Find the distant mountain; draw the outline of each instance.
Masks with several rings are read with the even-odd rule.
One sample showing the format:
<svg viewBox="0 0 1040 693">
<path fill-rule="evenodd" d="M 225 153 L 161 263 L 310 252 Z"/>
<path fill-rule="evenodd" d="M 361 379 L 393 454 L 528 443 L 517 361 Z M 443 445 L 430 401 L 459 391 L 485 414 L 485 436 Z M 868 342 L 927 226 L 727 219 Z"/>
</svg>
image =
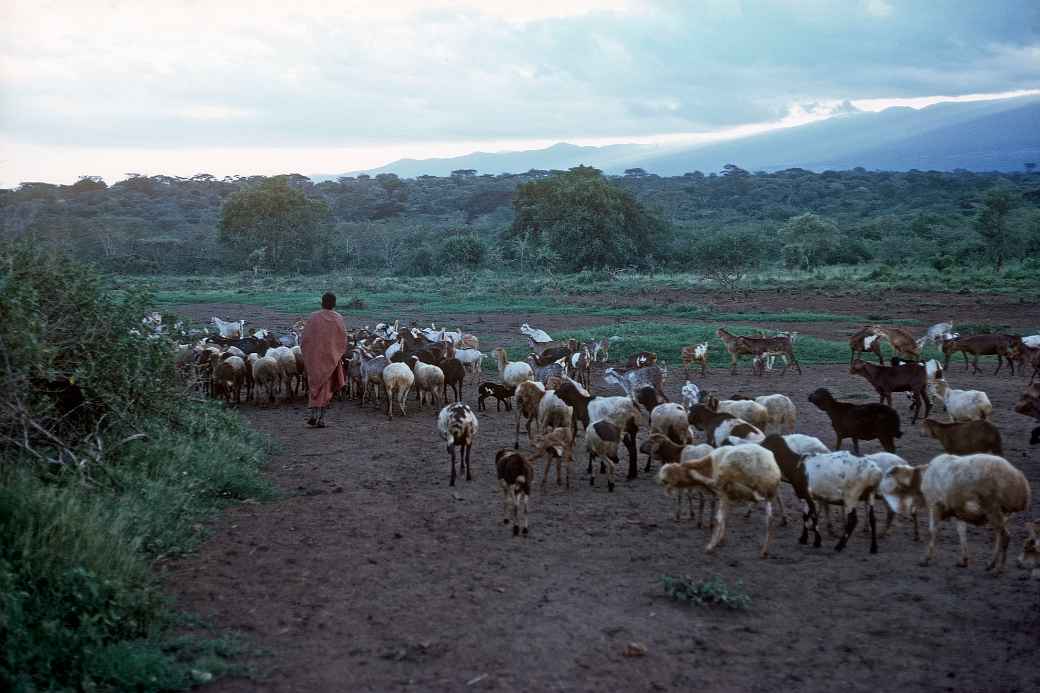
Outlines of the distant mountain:
<svg viewBox="0 0 1040 693">
<path fill-rule="evenodd" d="M 591 148 L 561 143 L 545 149 L 495 153 L 478 152 L 459 157 L 423 160 L 403 159 L 378 168 L 346 175 L 392 173 L 404 177 L 427 175 L 445 176 L 458 169 L 473 169 L 480 173 L 518 173 L 533 169 L 565 169 L 581 164 L 594 166 L 608 173 L 622 173 L 624 169 L 638 167 L 660 175 L 677 175 L 696 170 L 712 173 L 730 162 L 750 171 L 771 171 L 797 167 L 812 170 L 864 168 L 887 170 L 932 170 L 1021 171 L 1025 162 L 1040 163 L 1040 96 L 963 103 L 945 102 L 921 109 L 893 108 L 876 113 L 862 112 L 845 113 L 820 122 L 722 142 L 686 147 L 626 144 Z M 317 181 L 337 177 L 325 175 L 312 177 Z"/>
</svg>

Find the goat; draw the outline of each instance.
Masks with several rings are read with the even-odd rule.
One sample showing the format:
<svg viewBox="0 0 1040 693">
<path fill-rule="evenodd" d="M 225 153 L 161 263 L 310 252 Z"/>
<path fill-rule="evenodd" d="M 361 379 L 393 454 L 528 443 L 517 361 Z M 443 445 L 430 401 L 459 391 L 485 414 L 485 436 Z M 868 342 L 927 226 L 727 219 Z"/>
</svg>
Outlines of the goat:
<svg viewBox="0 0 1040 693">
<path fill-rule="evenodd" d="M 876 521 L 873 501 L 884 472 L 870 459 L 855 456 L 845 451 L 810 456 L 804 460 L 805 470 L 809 488 L 813 498 L 824 503 L 844 506 L 845 520 L 843 533 L 834 550 L 839 551 L 844 549 L 857 524 L 856 503 L 863 498 L 867 504 L 867 520 L 870 531 L 870 554 L 877 553 Z"/>
<path fill-rule="evenodd" d="M 572 379 L 564 377 L 563 382 L 556 390 L 556 394 L 574 409 L 572 427 L 576 430 L 577 423 L 581 422 L 587 434 L 590 421 L 606 420 L 618 428 L 621 433 L 623 442 L 629 453 L 629 465 L 628 478 L 632 479 L 638 477 L 636 438 L 641 418 L 638 408 L 629 397 L 594 397 L 583 387 Z M 592 474 L 592 462 L 590 458 L 588 468 Z"/>
<path fill-rule="evenodd" d="M 859 440 L 878 440 L 887 452 L 895 452 L 895 439 L 902 436 L 899 415 L 894 409 L 882 404 L 872 404 L 856 405 L 835 400 L 826 388 L 819 388 L 808 396 L 809 401 L 828 415 L 837 437 L 835 449 L 840 450 L 844 438 L 851 438 L 854 452 L 859 455 Z"/>
<path fill-rule="evenodd" d="M 973 374 L 981 372 L 978 366 L 978 360 L 980 355 L 996 355 L 998 364 L 994 374 L 998 374 L 1006 358 L 1010 372 L 1014 376 L 1014 363 L 1011 357 L 1012 353 L 1021 342 L 1021 338 L 1015 335 L 995 334 L 980 334 L 965 337 L 961 337 L 943 342 L 942 349 L 944 356 L 944 370 L 948 369 L 950 358 L 953 354 L 959 351 L 963 354 L 966 368 L 968 367 L 968 353 L 973 356 L 971 366 Z"/>
<path fill-rule="evenodd" d="M 485 400 L 492 397 L 496 399 L 496 411 L 501 411 L 501 405 L 504 404 L 507 412 L 512 410 L 512 406 L 511 402 L 516 390 L 516 386 L 507 386 L 495 383 L 485 381 L 478 386 L 478 410 L 483 411 L 486 409 Z"/>
<path fill-rule="evenodd" d="M 217 329 L 220 336 L 224 338 L 236 339 L 240 339 L 242 335 L 242 330 L 247 321 L 242 320 L 227 322 L 215 316 L 211 318 L 211 322 Z"/>
<path fill-rule="evenodd" d="M 549 470 L 555 458 L 557 465 L 557 486 L 561 485 L 561 466 L 566 466 L 566 488 L 570 489 L 573 463 L 573 432 L 569 423 L 565 426 L 550 428 L 541 428 L 542 433 L 535 446 L 535 452 L 532 458 L 532 463 L 542 457 L 546 457 L 546 466 L 542 482 L 543 489 L 547 482 Z"/>
<path fill-rule="evenodd" d="M 621 433 L 615 425 L 605 420 L 599 420 L 591 423 L 589 427 L 585 429 L 585 443 L 590 465 L 590 485 L 595 485 L 595 476 L 591 471 L 591 465 L 597 457 L 602 457 L 606 468 L 608 492 L 612 492 L 615 486 L 614 479 L 615 468 L 619 464 L 618 449 L 621 437 Z"/>
<path fill-rule="evenodd" d="M 603 376 L 604 381 L 618 385 L 634 401 L 643 406 L 649 414 L 658 405 L 669 401 L 663 390 L 663 384 L 664 372 L 660 366 L 651 365 L 622 372 L 612 368 L 606 369 Z"/>
<path fill-rule="evenodd" d="M 954 422 L 960 422 L 976 420 L 986 420 L 992 417 L 993 406 L 985 392 L 974 390 L 955 390 L 950 388 L 944 380 L 934 382 L 932 386 L 933 391 L 943 400 L 946 410 Z"/>
<path fill-rule="evenodd" d="M 862 376 L 872 385 L 880 397 L 880 403 L 892 406 L 892 392 L 909 392 L 913 394 L 912 418 L 911 423 L 915 423 L 919 415 L 920 405 L 923 400 L 925 408 L 924 418 L 928 416 L 931 410 L 931 404 L 927 390 L 928 382 L 926 370 L 922 368 L 910 368 L 872 365 L 856 358 L 850 368 L 849 373 Z"/>
<path fill-rule="evenodd" d="M 494 351 L 500 379 L 505 386 L 518 386 L 521 382 L 533 379 L 533 371 L 530 365 L 524 362 L 509 362 L 505 348 L 498 347 Z"/>
<path fill-rule="evenodd" d="M 793 351 L 792 342 L 790 336 L 764 337 L 752 337 L 735 335 L 722 328 L 718 328 L 715 333 L 723 342 L 727 351 L 731 357 L 731 375 L 736 375 L 738 355 L 757 357 L 772 353 L 781 354 L 785 357 L 785 365 L 781 373 L 785 373 L 790 364 L 794 364 L 800 375 L 802 371 Z"/>
<path fill-rule="evenodd" d="M 683 346 L 680 353 L 685 374 L 688 379 L 689 375 L 689 366 L 695 363 L 700 363 L 702 377 L 706 375 L 708 363 L 708 342 L 704 342 L 693 346 Z"/>
<path fill-rule="evenodd" d="M 406 415 L 405 404 L 406 398 L 414 383 L 415 377 L 409 366 L 403 363 L 389 363 L 381 374 L 387 400 L 387 418 L 392 421 L 392 405 L 396 399 L 403 417 Z"/>
<path fill-rule="evenodd" d="M 670 403 L 664 403 L 655 407 L 651 412 L 649 434 L 659 433 L 664 435 L 677 444 L 684 445 L 691 440 L 688 421 L 688 413 L 684 407 L 678 404 Z M 652 467 L 653 449 L 646 450 L 647 458 L 644 472 L 650 472 Z"/>
<path fill-rule="evenodd" d="M 530 494 L 530 483 L 534 474 L 532 463 L 523 454 L 507 449 L 502 449 L 497 452 L 495 457 L 498 485 L 503 495 L 504 505 L 504 523 L 509 524 L 512 520 L 514 537 L 520 534 L 527 536 L 529 532 L 528 521 L 528 501 Z"/>
<path fill-rule="evenodd" d="M 414 374 L 414 382 L 417 393 L 420 409 L 425 403 L 427 396 L 435 406 L 440 404 L 437 390 L 445 387 L 445 374 L 440 367 L 422 362 L 414 355 L 409 358 Z"/>
<path fill-rule="evenodd" d="M 981 420 L 975 420 L 964 422 L 945 423 L 930 419 L 925 419 L 922 425 L 922 429 L 926 435 L 939 441 L 945 453 L 961 455 L 976 453 L 991 453 L 999 456 L 1003 456 L 1002 442 L 999 430 L 989 421 Z"/>
<path fill-rule="evenodd" d="M 807 543 L 810 529 L 814 535 L 813 546 L 817 548 L 822 544 L 822 538 L 818 530 L 818 514 L 816 505 L 810 490 L 803 460 L 805 456 L 794 451 L 782 436 L 772 433 L 759 444 L 772 452 L 775 460 L 781 472 L 782 480 L 790 484 L 796 495 L 803 503 L 803 529 L 798 541 L 803 545 Z M 781 525 L 787 525 L 786 515 L 780 501 Z M 777 494 L 778 501 L 781 495 Z"/>
<path fill-rule="evenodd" d="M 920 348 L 917 342 L 909 332 L 900 328 L 894 327 L 883 327 L 878 325 L 874 325 L 867 328 L 880 338 L 887 339 L 896 353 L 910 360 L 919 360 L 920 356 Z"/>
<path fill-rule="evenodd" d="M 456 402 L 441 409 L 438 416 L 438 429 L 441 436 L 447 443 L 447 449 L 451 456 L 451 468 L 450 485 L 454 487 L 456 478 L 455 457 L 455 447 L 459 445 L 462 449 L 460 456 L 460 472 L 463 461 L 466 468 L 466 481 L 472 480 L 470 461 L 472 444 L 479 429 L 479 424 L 476 416 L 468 406 L 460 402 Z"/>
<path fill-rule="evenodd" d="M 879 365 L 884 365 L 883 356 L 880 347 L 880 338 L 871 327 L 864 327 L 851 336 L 848 340 L 851 353 L 850 362 L 850 368 L 853 362 L 860 355 L 868 352 L 876 355 L 879 361 Z"/>
<path fill-rule="evenodd" d="M 519 449 L 519 433 L 521 416 L 526 420 L 526 426 L 529 442 L 533 444 L 533 438 L 531 430 L 532 422 L 536 419 L 540 403 L 546 392 L 545 387 L 540 382 L 525 380 L 515 387 L 516 417 L 514 449 Z"/>
</svg>

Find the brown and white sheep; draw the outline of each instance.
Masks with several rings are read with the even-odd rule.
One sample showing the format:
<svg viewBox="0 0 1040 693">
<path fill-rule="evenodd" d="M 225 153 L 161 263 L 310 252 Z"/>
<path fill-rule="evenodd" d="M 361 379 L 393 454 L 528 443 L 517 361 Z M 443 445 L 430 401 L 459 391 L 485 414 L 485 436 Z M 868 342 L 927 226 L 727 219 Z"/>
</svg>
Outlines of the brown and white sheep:
<svg viewBox="0 0 1040 693">
<path fill-rule="evenodd" d="M 495 456 L 498 485 L 503 495 L 504 509 L 504 523 L 509 524 L 512 520 L 514 537 L 520 534 L 527 536 L 529 532 L 528 521 L 528 500 L 531 492 L 530 485 L 534 474 L 533 465 L 523 454 L 507 449 L 500 449 Z"/>
<path fill-rule="evenodd" d="M 438 430 L 441 436 L 447 443 L 447 449 L 451 456 L 451 468 L 450 485 L 454 487 L 456 478 L 455 457 L 455 446 L 461 446 L 460 465 L 465 462 L 467 482 L 472 480 L 470 460 L 472 446 L 479 428 L 478 418 L 469 407 L 460 401 L 446 406 L 438 414 Z"/>
</svg>

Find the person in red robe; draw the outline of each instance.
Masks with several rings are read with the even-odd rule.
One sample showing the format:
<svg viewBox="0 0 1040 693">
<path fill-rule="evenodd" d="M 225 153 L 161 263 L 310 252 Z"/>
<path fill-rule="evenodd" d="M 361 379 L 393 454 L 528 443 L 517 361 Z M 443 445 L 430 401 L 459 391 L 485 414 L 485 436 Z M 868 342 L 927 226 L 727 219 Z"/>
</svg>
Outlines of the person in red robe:
<svg viewBox="0 0 1040 693">
<path fill-rule="evenodd" d="M 334 310 L 337 296 L 327 291 L 321 298 L 322 309 L 311 314 L 306 323 L 300 343 L 304 358 L 309 388 L 309 417 L 306 424 L 313 427 L 325 427 L 325 414 L 332 396 L 345 385 L 345 376 L 342 365 L 342 358 L 346 350 L 347 336 L 344 318 Z"/>
</svg>

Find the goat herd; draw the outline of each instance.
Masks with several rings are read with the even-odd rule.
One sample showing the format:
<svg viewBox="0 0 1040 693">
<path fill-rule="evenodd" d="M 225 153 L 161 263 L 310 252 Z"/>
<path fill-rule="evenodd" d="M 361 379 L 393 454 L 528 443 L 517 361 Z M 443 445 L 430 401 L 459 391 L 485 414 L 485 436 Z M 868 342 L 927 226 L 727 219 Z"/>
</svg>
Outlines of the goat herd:
<svg viewBox="0 0 1040 693">
<path fill-rule="evenodd" d="M 494 349 L 499 382 L 481 381 L 483 355 L 477 337 L 457 331 L 382 324 L 350 332 L 343 360 L 348 382 L 339 396 L 365 402 L 385 398 L 385 413 L 392 419 L 394 407 L 406 416 L 406 399 L 414 388 L 420 409 L 428 400 L 441 408 L 436 425 L 451 457 L 450 485 L 456 484 L 456 451 L 459 447 L 459 473 L 471 480 L 470 454 L 479 429 L 478 414 L 461 400 L 467 374 L 477 388 L 477 411 L 485 411 L 488 399 L 515 415 L 514 447 L 497 451 L 495 461 L 505 520 L 515 535 L 528 535 L 528 502 L 537 462 L 544 459 L 543 488 L 555 463 L 557 484 L 570 487 L 579 422 L 583 431 L 590 485 L 605 474 L 608 491 L 613 491 L 620 447 L 627 449 L 629 480 L 638 477 L 638 452 L 647 454 L 643 472 L 650 472 L 655 455 L 662 463 L 656 479 L 675 500 L 677 520 L 685 497 L 692 518 L 694 494 L 699 498 L 696 524 L 700 527 L 706 498 L 715 506 L 707 552 L 713 552 L 725 538 L 727 514 L 733 504 L 764 503 L 765 537 L 760 553 L 765 558 L 771 541 L 773 502 L 778 502 L 782 526 L 788 522 L 779 491 L 780 482 L 789 483 L 800 503 L 803 525 L 799 542 L 820 546 L 819 507 L 830 530 L 830 506 L 842 507 L 845 519 L 836 549 L 842 551 L 858 523 L 857 506 L 864 502 L 872 554 L 878 550 L 874 499 L 884 500 L 885 536 L 896 513 L 912 517 L 917 539 L 917 510 L 928 511 L 930 538 L 923 563 L 934 558 L 937 524 L 954 517 L 960 540 L 960 565 L 967 565 L 966 524 L 987 525 L 994 530 L 994 550 L 987 568 L 1001 573 L 1007 559 L 1010 517 L 1030 508 L 1030 486 L 1024 474 L 1005 459 L 1000 432 L 991 421 L 993 408 L 984 391 L 952 389 L 944 378 L 951 356 L 960 351 L 976 373 L 980 356 L 993 355 L 1014 374 L 1015 363 L 1033 373 L 1015 411 L 1040 421 L 1040 385 L 1032 384 L 1040 369 L 1040 336 L 989 334 L 960 337 L 949 322 L 935 325 L 919 340 L 900 327 L 866 326 L 850 338 L 850 373 L 864 377 L 881 397 L 879 403 L 859 404 L 839 401 L 825 388 L 815 390 L 808 401 L 828 415 L 836 435 L 835 452 L 817 438 L 796 433 L 797 407 L 783 394 L 723 400 L 686 379 L 680 403 L 670 402 L 662 387 L 666 371 L 653 352 L 630 354 L 624 367 L 606 368 L 602 378 L 622 390 L 618 396 L 593 396 L 589 391 L 593 363 L 607 361 L 615 337 L 587 342 L 557 340 L 525 323 L 520 329 L 532 349 L 526 361 L 510 361 L 504 348 Z M 228 323 L 213 318 L 220 334 L 180 348 L 177 363 L 202 374 L 212 394 L 232 403 L 266 394 L 271 403 L 279 391 L 289 400 L 308 387 L 298 344 L 303 325 L 298 322 L 287 336 L 276 339 L 262 329 L 242 338 L 243 321 Z M 759 376 L 779 357 L 802 373 L 793 349 L 797 334 L 754 337 L 733 335 L 721 327 L 716 333 L 730 355 L 733 374 L 740 356 L 750 357 Z M 915 467 L 894 453 L 902 432 L 891 394 L 901 392 L 909 398 L 913 423 L 923 416 L 923 429 L 945 452 Z M 1026 523 L 1028 535 L 1018 562 L 1040 579 L 1040 521 Z M 685 373 L 695 363 L 708 372 L 707 342 L 680 350 Z M 932 343 L 944 354 L 945 364 L 920 359 L 927 343 Z M 942 402 L 952 421 L 929 419 L 933 398 Z M 886 451 L 860 457 L 860 441 L 877 440 Z M 885 366 L 879 343 L 888 341 L 897 355 Z M 648 436 L 636 451 L 643 410 L 647 415 Z M 532 452 L 520 452 L 520 430 L 523 423 Z M 878 356 L 878 366 L 858 358 L 866 352 Z M 1040 443 L 1040 425 L 1032 431 L 1031 444 Z M 851 439 L 853 452 L 840 450 L 846 438 Z M 244 368 L 226 366 L 232 355 Z"/>
</svg>

